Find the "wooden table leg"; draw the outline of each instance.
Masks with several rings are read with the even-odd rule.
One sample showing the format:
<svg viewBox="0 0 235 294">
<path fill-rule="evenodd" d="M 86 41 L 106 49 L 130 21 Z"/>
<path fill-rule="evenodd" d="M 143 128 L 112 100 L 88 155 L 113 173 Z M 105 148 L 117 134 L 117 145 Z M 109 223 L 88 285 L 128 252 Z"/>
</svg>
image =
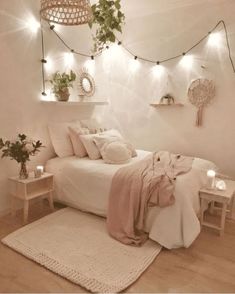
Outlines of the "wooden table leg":
<svg viewBox="0 0 235 294">
<path fill-rule="evenodd" d="M 224 202 L 222 206 L 221 221 L 221 225 L 220 236 L 223 236 L 224 232 L 225 221 L 227 209 L 227 204 L 225 203 Z"/>
<path fill-rule="evenodd" d="M 51 210 L 54 211 L 54 209 L 53 196 L 52 192 L 50 192 L 48 193 L 48 197 L 49 205 Z"/>
<path fill-rule="evenodd" d="M 28 221 L 28 215 L 29 205 L 29 201 L 28 200 L 24 200 L 24 212 L 23 221 L 25 225 Z"/>
</svg>

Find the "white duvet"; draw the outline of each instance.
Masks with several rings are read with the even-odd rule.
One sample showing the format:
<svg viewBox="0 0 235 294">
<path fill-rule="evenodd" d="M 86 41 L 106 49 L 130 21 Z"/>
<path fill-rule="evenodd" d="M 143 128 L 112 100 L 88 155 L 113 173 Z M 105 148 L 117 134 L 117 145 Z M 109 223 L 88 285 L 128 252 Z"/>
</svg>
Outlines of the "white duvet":
<svg viewBox="0 0 235 294">
<path fill-rule="evenodd" d="M 214 169 L 215 165 L 211 162 L 199 158 L 195 158 L 190 172 L 177 177 L 175 189 L 175 196 L 176 200 L 174 205 L 164 208 L 154 207 L 149 209 L 146 220 L 145 228 L 151 239 L 156 241 L 163 246 L 169 249 L 181 247 L 188 247 L 196 238 L 200 231 L 200 224 L 197 215 L 199 211 L 199 200 L 198 191 L 206 182 L 206 171 L 209 169 Z M 46 170 L 54 174 L 55 178 L 55 194 L 56 200 L 79 209 L 103 216 L 107 215 L 108 198 L 113 176 L 118 169 L 125 165 L 118 165 L 106 164 L 101 160 L 91 160 L 88 158 L 80 158 L 73 156 L 71 157 L 50 159 L 47 163 Z M 146 151 L 138 150 L 138 156 L 126 164 L 131 164 L 136 161 L 140 160 L 150 153 Z"/>
</svg>

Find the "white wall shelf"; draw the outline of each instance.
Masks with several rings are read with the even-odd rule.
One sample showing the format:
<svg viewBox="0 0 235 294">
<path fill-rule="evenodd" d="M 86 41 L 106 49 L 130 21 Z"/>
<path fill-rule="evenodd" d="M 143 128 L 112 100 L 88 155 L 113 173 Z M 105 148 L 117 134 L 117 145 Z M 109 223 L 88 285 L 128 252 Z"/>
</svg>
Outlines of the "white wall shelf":
<svg viewBox="0 0 235 294">
<path fill-rule="evenodd" d="M 51 104 L 63 106 L 90 106 L 103 105 L 107 105 L 110 103 L 107 101 L 96 100 L 90 101 L 52 101 L 42 100 L 40 101 L 44 104 Z"/>
<path fill-rule="evenodd" d="M 159 107 L 171 107 L 180 106 L 181 107 L 185 105 L 181 103 L 164 104 L 160 103 L 150 103 L 150 106 L 158 108 Z"/>
</svg>

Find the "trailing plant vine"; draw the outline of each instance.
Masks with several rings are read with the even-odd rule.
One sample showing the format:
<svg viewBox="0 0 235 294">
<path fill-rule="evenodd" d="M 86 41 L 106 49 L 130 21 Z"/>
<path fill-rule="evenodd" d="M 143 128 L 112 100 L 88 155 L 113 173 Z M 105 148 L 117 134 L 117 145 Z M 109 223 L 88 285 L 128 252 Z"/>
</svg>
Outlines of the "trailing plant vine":
<svg viewBox="0 0 235 294">
<path fill-rule="evenodd" d="M 120 0 L 99 0 L 98 4 L 93 4 L 91 8 L 92 8 L 93 18 L 89 23 L 91 29 L 93 25 L 97 25 L 96 32 L 95 30 L 95 35 L 93 35 L 94 46 L 93 51 L 97 52 L 101 51 L 108 43 L 116 41 L 115 31 L 122 33 L 122 26 L 124 23 L 125 17 L 123 12 L 121 12 L 121 7 Z"/>
</svg>

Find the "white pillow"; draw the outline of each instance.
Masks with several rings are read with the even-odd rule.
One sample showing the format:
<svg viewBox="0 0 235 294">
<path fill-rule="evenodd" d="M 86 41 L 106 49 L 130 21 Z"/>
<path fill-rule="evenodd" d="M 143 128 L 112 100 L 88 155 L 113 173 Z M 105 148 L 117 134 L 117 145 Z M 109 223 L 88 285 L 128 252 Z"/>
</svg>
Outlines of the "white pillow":
<svg viewBox="0 0 235 294">
<path fill-rule="evenodd" d="M 56 154 L 60 157 L 65 157 L 74 155 L 74 153 L 71 140 L 69 135 L 69 131 L 68 126 L 75 127 L 80 127 L 80 123 L 77 121 L 71 121 L 73 122 L 55 123 L 50 123 L 48 126 L 50 137 Z"/>
<path fill-rule="evenodd" d="M 128 162 L 132 157 L 132 151 L 127 147 L 126 143 L 118 140 L 117 141 L 113 141 L 107 142 L 104 144 L 100 150 L 102 157 L 105 163 L 114 164 L 122 164 Z"/>
<path fill-rule="evenodd" d="M 80 135 L 87 134 L 89 134 L 89 130 L 87 128 L 75 127 L 70 127 L 69 125 L 68 130 L 69 128 L 69 134 L 72 144 L 74 152 L 75 155 L 81 158 L 87 156 L 88 154 L 85 147 L 84 146 L 80 138 Z"/>
<path fill-rule="evenodd" d="M 89 158 L 93 160 L 100 159 L 101 157 L 100 151 L 99 150 L 94 141 L 93 141 L 95 136 L 97 136 L 97 134 L 89 134 L 87 135 L 81 135 L 79 136 L 88 154 Z"/>
</svg>

